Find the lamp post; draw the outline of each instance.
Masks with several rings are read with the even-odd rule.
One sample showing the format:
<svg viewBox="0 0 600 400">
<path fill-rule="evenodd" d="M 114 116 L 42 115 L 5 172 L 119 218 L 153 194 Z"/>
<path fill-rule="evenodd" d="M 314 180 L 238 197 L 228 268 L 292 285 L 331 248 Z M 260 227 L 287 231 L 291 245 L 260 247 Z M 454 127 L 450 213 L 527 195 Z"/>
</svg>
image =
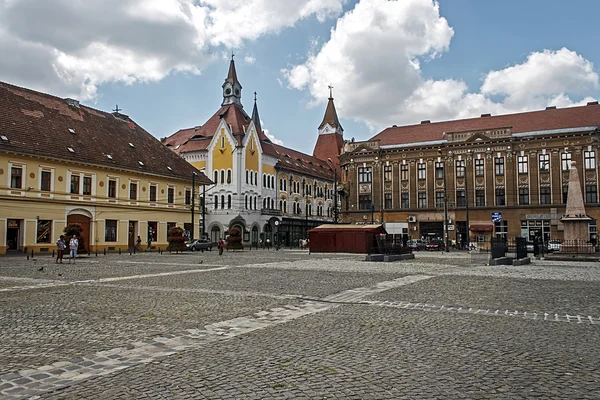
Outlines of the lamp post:
<svg viewBox="0 0 600 400">
<path fill-rule="evenodd" d="M 329 162 L 333 170 L 334 174 L 334 208 L 333 212 L 334 224 L 338 224 L 338 208 L 337 201 L 338 197 L 337 186 L 337 176 L 336 169 L 331 159 L 332 158 L 328 158 L 328 162 Z"/>
<path fill-rule="evenodd" d="M 471 158 L 472 150 L 468 148 L 467 152 L 468 154 L 465 166 L 465 200 L 466 222 L 466 239 L 467 249 L 470 249 L 470 239 L 469 218 L 469 188 L 468 184 L 469 180 L 468 168 L 469 162 Z"/>
<path fill-rule="evenodd" d="M 306 180 L 304 177 L 302 181 L 303 187 L 303 196 L 305 200 L 305 239 L 308 235 L 308 197 L 306 189 Z"/>
<path fill-rule="evenodd" d="M 190 241 L 194 241 L 195 220 L 195 179 L 197 174 L 196 172 L 192 172 L 192 181 L 191 202 L 191 224 Z"/>
<path fill-rule="evenodd" d="M 443 173 L 443 182 L 444 204 L 444 216 L 445 238 L 445 251 L 449 253 L 449 248 L 448 241 L 449 243 L 448 224 L 448 206 L 447 189 L 446 166 L 445 164 L 446 160 L 442 163 L 443 167 L 442 171 Z M 441 162 L 442 149 L 438 149 L 438 155 L 441 155 L 438 158 L 438 162 Z"/>
<path fill-rule="evenodd" d="M 374 213 L 375 207 L 373 203 L 371 201 L 371 223 L 373 226 L 374 222 Z"/>
</svg>

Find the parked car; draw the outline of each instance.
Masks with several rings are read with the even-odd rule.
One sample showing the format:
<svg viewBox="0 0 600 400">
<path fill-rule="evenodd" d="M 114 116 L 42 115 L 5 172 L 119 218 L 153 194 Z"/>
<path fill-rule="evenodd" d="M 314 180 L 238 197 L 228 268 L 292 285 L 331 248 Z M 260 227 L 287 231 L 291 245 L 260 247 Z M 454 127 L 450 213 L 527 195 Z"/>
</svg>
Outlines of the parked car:
<svg viewBox="0 0 600 400">
<path fill-rule="evenodd" d="M 427 244 L 427 250 L 432 251 L 436 251 L 434 250 L 440 251 L 444 250 L 445 246 L 443 241 L 439 240 L 433 240 Z"/>
<path fill-rule="evenodd" d="M 411 240 L 407 242 L 408 247 L 412 249 L 414 251 L 424 250 L 427 248 L 426 243 L 425 243 L 421 240 Z"/>
<path fill-rule="evenodd" d="M 206 250 L 211 251 L 212 249 L 212 243 L 210 240 L 206 239 L 198 239 L 186 244 L 187 248 L 192 251 L 196 251 L 197 250 L 202 251 Z"/>
<path fill-rule="evenodd" d="M 560 240 L 550 240 L 548 243 L 547 248 L 548 246 L 548 251 L 560 251 L 561 245 L 562 244 Z"/>
<path fill-rule="evenodd" d="M 544 253 L 548 253 L 550 251 L 549 248 L 549 242 L 545 243 L 541 243 L 540 241 L 539 246 L 539 251 Z M 532 241 L 528 241 L 527 244 L 527 252 L 529 253 L 533 253 L 534 251 L 534 245 Z"/>
</svg>

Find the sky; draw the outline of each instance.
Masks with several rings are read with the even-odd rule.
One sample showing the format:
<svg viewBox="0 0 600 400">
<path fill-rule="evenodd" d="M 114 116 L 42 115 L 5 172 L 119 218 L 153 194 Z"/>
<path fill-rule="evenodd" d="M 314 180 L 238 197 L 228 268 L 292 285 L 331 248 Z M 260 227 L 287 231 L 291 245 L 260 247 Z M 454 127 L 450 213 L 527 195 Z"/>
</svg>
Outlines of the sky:
<svg viewBox="0 0 600 400">
<path fill-rule="evenodd" d="M 167 137 L 180 129 L 201 125 L 219 109 L 222 99 L 222 86 L 233 51 L 245 109 L 250 115 L 256 90 L 262 125 L 274 142 L 311 154 L 325 110 L 330 84 L 346 139 L 367 140 L 386 127 L 477 116 L 483 113 L 500 114 L 540 109 L 550 105 L 569 107 L 600 99 L 600 49 L 597 43 L 597 17 L 600 13 L 599 0 L 562 1 L 555 0 L 201 0 L 0 0 L 0 80 L 62 97 L 72 97 L 89 106 L 109 112 L 117 106 L 157 138 Z"/>
</svg>

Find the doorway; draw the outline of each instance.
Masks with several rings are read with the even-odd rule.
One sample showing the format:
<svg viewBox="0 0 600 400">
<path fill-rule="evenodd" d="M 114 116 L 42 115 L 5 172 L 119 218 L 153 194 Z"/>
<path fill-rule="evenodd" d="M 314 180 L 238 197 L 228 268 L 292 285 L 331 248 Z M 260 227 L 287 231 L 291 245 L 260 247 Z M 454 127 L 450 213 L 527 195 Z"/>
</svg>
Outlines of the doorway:
<svg viewBox="0 0 600 400">
<path fill-rule="evenodd" d="M 79 239 L 79 251 L 82 252 L 90 250 L 90 217 L 84 215 L 78 214 L 72 214 L 67 216 L 67 226 L 74 224 L 79 224 L 81 228 Z"/>
<path fill-rule="evenodd" d="M 137 221 L 129 221 L 128 234 L 128 246 L 131 248 L 135 247 L 135 243 L 137 238 L 136 234 L 137 230 Z"/>
<path fill-rule="evenodd" d="M 20 242 L 19 240 L 20 230 L 20 224 L 21 220 L 9 219 L 7 222 L 6 243 L 6 247 L 7 251 L 12 250 L 18 250 Z"/>
</svg>

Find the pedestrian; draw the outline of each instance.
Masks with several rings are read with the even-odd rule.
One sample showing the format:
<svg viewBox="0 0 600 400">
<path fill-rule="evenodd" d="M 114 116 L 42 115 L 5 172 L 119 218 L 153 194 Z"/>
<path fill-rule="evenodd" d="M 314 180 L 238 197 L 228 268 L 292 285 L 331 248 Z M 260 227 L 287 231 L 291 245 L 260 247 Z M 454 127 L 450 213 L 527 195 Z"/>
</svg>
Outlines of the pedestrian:
<svg viewBox="0 0 600 400">
<path fill-rule="evenodd" d="M 142 250 L 141 245 L 141 241 L 142 243 L 140 236 L 138 236 L 136 242 L 135 249 L 136 251 L 140 251 Z"/>
<path fill-rule="evenodd" d="M 69 263 L 71 263 L 71 259 L 73 259 L 73 263 L 75 263 L 75 258 L 77 257 L 78 241 L 77 236 L 73 235 L 69 243 L 70 254 Z"/>
<path fill-rule="evenodd" d="M 221 239 L 219 239 L 218 243 L 219 255 L 222 256 L 223 252 L 224 245 L 224 241 Z"/>
<path fill-rule="evenodd" d="M 57 254 L 56 263 L 62 263 L 63 261 L 64 250 L 66 246 L 63 235 L 60 235 L 60 236 L 56 243 L 57 247 Z"/>
</svg>

